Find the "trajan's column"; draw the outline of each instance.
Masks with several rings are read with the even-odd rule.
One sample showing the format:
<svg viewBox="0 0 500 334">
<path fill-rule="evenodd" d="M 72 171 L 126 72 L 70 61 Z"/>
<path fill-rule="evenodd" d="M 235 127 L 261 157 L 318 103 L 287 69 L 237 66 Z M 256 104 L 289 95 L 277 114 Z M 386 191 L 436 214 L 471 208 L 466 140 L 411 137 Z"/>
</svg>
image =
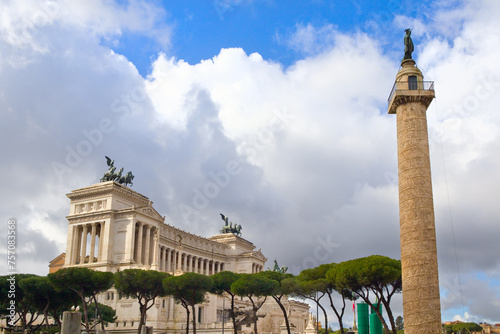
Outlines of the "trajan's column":
<svg viewBox="0 0 500 334">
<path fill-rule="evenodd" d="M 405 54 L 392 91 L 389 100 L 388 114 L 396 114 L 397 126 L 400 234 L 402 271 L 403 305 L 405 334 L 436 334 L 441 333 L 441 319 L 438 270 L 435 225 L 429 151 L 426 111 L 435 96 L 433 82 L 424 82 L 422 74 L 411 57 L 413 45 L 410 35 L 411 31 L 407 28 L 405 39 Z"/>
</svg>

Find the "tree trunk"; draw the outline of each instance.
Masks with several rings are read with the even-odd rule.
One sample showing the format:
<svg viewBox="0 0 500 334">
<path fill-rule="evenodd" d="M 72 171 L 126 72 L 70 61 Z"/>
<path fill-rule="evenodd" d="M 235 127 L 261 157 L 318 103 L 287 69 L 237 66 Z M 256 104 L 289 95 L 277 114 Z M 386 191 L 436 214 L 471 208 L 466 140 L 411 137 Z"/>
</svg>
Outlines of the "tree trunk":
<svg viewBox="0 0 500 334">
<path fill-rule="evenodd" d="M 234 294 L 231 294 L 231 314 L 233 325 L 234 334 L 238 334 L 237 329 L 236 321 L 236 317 L 234 309 Z"/>
<path fill-rule="evenodd" d="M 389 318 L 390 324 L 391 322 L 392 332 L 393 334 L 397 334 L 397 330 L 392 312 L 392 311 L 389 306 L 389 302 L 385 300 L 385 298 L 381 299 L 387 314 Z"/>
<path fill-rule="evenodd" d="M 93 297 L 94 298 L 94 302 L 97 312 L 101 325 L 101 328 L 104 332 L 104 323 L 101 311 L 99 307 L 98 308 L 98 304 L 97 299 L 95 294 Z"/>
<path fill-rule="evenodd" d="M 82 302 L 82 306 L 84 315 L 84 324 L 87 332 L 90 332 L 90 328 L 88 318 L 87 308 L 87 304 L 83 295 L 83 294 L 84 293 L 80 294 Z"/>
<path fill-rule="evenodd" d="M 337 316 L 340 328 L 340 333 L 343 334 L 343 322 L 342 320 L 345 308 L 345 298 L 342 296 L 343 305 L 340 313 L 338 312 L 333 303 L 333 301 L 330 293 L 328 293 L 328 295 L 331 307 L 336 315 Z M 325 324 L 325 326 L 328 326 L 328 324 Z"/>
<path fill-rule="evenodd" d="M 279 297 L 279 298 L 273 295 L 272 297 L 273 297 L 279 306 L 283 313 L 288 334 L 291 334 L 290 326 L 289 324 L 288 315 L 284 306 L 281 302 L 281 297 Z"/>
<path fill-rule="evenodd" d="M 196 316 L 195 307 L 196 306 L 192 305 L 192 309 L 193 323 L 193 334 L 196 334 Z"/>
<path fill-rule="evenodd" d="M 49 329 L 48 314 L 48 310 L 50 303 L 47 303 L 47 304 L 44 309 L 43 311 L 44 317 L 45 327 L 47 331 Z"/>
<path fill-rule="evenodd" d="M 189 327 L 190 315 L 189 306 L 185 306 L 187 316 L 186 319 L 187 317 L 186 330 L 186 334 L 189 334 Z"/>
<path fill-rule="evenodd" d="M 145 324 L 146 312 L 146 305 L 144 304 L 139 300 L 140 312 L 140 320 L 138 330 L 138 334 L 141 334 L 142 328 Z"/>
<path fill-rule="evenodd" d="M 257 323 L 258 320 L 257 315 L 258 308 L 256 306 L 252 298 L 249 295 L 249 298 L 252 304 L 253 315 L 254 329 L 254 334 L 258 334 Z"/>
<path fill-rule="evenodd" d="M 369 298 L 363 295 L 360 295 L 360 296 L 363 300 L 366 303 L 373 309 L 379 318 L 382 323 L 384 330 L 384 331 L 389 332 L 396 334 L 394 331 L 389 329 L 387 324 L 385 320 L 379 310 L 374 304 L 369 301 Z"/>
<path fill-rule="evenodd" d="M 319 299 L 317 302 L 319 306 L 322 310 L 324 314 L 325 322 L 325 328 L 329 327 L 328 326 L 328 319 L 326 309 L 320 304 Z M 320 319 L 316 319 L 317 323 L 319 320 Z"/>
</svg>

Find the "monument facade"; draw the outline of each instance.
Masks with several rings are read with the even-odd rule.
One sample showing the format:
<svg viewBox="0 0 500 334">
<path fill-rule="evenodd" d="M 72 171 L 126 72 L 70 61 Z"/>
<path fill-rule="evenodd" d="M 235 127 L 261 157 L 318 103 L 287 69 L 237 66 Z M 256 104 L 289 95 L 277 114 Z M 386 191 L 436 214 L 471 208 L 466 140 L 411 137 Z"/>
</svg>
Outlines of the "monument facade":
<svg viewBox="0 0 500 334">
<path fill-rule="evenodd" d="M 397 122 L 397 139 L 400 229 L 403 299 L 403 306 L 405 334 L 436 334 L 441 333 L 441 318 L 438 271 L 436 237 L 427 125 L 426 111 L 435 96 L 433 82 L 426 82 L 411 55 L 413 44 L 410 37 L 411 30 L 407 29 L 405 39 L 405 56 L 401 64 L 402 67 L 397 74 L 395 83 L 389 99 L 388 114 L 396 114 Z"/>
<path fill-rule="evenodd" d="M 264 266 L 267 259 L 260 250 L 255 248 L 254 244 L 240 236 L 241 226 L 234 230 L 239 233 L 221 233 L 208 238 L 198 236 L 165 223 L 165 219 L 154 209 L 153 204 L 148 198 L 115 181 L 104 181 L 69 193 L 70 205 L 67 246 L 63 267 L 86 267 L 94 270 L 114 272 L 129 269 L 157 270 L 178 276 L 186 271 L 209 275 L 225 270 L 240 273 L 256 273 L 264 270 Z M 148 311 L 147 326 L 153 326 L 155 332 L 181 333 L 185 331 L 186 316 L 184 308 L 174 302 L 172 297 L 157 298 L 155 306 Z M 139 307 L 136 299 L 119 295 L 113 288 L 99 296 L 98 301 L 115 309 L 118 317 L 116 322 L 107 326 L 106 330 L 136 333 L 139 322 Z M 229 296 L 207 295 L 207 301 L 197 306 L 198 320 L 197 329 L 201 332 L 221 333 L 224 324 L 225 331 L 232 331 L 227 309 L 230 305 Z M 283 316 L 278 305 L 270 298 L 263 307 L 259 322 L 260 330 L 270 333 L 280 333 L 280 327 Z M 304 332 L 309 314 L 309 305 L 297 301 L 289 300 L 285 303 L 290 311 L 290 318 L 298 333 Z M 251 307 L 248 300 L 238 298 L 237 308 L 242 309 Z M 241 333 L 252 332 L 252 327 L 243 327 Z"/>
</svg>

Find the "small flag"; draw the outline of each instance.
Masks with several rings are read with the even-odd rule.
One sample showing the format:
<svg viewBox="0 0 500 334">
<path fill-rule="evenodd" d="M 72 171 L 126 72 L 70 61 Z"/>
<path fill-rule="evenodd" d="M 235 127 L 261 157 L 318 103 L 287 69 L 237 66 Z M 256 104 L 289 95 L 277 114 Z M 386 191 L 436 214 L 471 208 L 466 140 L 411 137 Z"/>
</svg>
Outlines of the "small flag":
<svg viewBox="0 0 500 334">
<path fill-rule="evenodd" d="M 353 300 L 353 313 L 355 310 L 355 302 Z"/>
</svg>

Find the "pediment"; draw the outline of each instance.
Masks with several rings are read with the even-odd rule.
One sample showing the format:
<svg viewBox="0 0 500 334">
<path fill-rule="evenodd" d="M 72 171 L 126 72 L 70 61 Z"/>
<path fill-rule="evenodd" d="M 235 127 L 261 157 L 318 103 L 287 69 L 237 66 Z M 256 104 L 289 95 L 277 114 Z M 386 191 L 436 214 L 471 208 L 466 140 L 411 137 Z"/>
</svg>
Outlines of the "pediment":
<svg viewBox="0 0 500 334">
<path fill-rule="evenodd" d="M 256 252 L 254 252 L 254 256 L 259 259 L 265 261 L 267 261 L 267 259 L 261 251 L 261 249 L 260 249 Z"/>
<path fill-rule="evenodd" d="M 146 206 L 148 207 L 136 208 L 136 212 L 138 212 L 152 218 L 159 220 L 164 221 L 164 217 L 163 217 L 151 206 Z"/>
<path fill-rule="evenodd" d="M 248 252 L 240 254 L 240 256 L 246 257 L 250 257 L 255 258 L 262 261 L 266 262 L 267 260 L 267 259 L 263 254 L 261 251 L 261 249 L 260 249 L 257 251 Z"/>
</svg>

